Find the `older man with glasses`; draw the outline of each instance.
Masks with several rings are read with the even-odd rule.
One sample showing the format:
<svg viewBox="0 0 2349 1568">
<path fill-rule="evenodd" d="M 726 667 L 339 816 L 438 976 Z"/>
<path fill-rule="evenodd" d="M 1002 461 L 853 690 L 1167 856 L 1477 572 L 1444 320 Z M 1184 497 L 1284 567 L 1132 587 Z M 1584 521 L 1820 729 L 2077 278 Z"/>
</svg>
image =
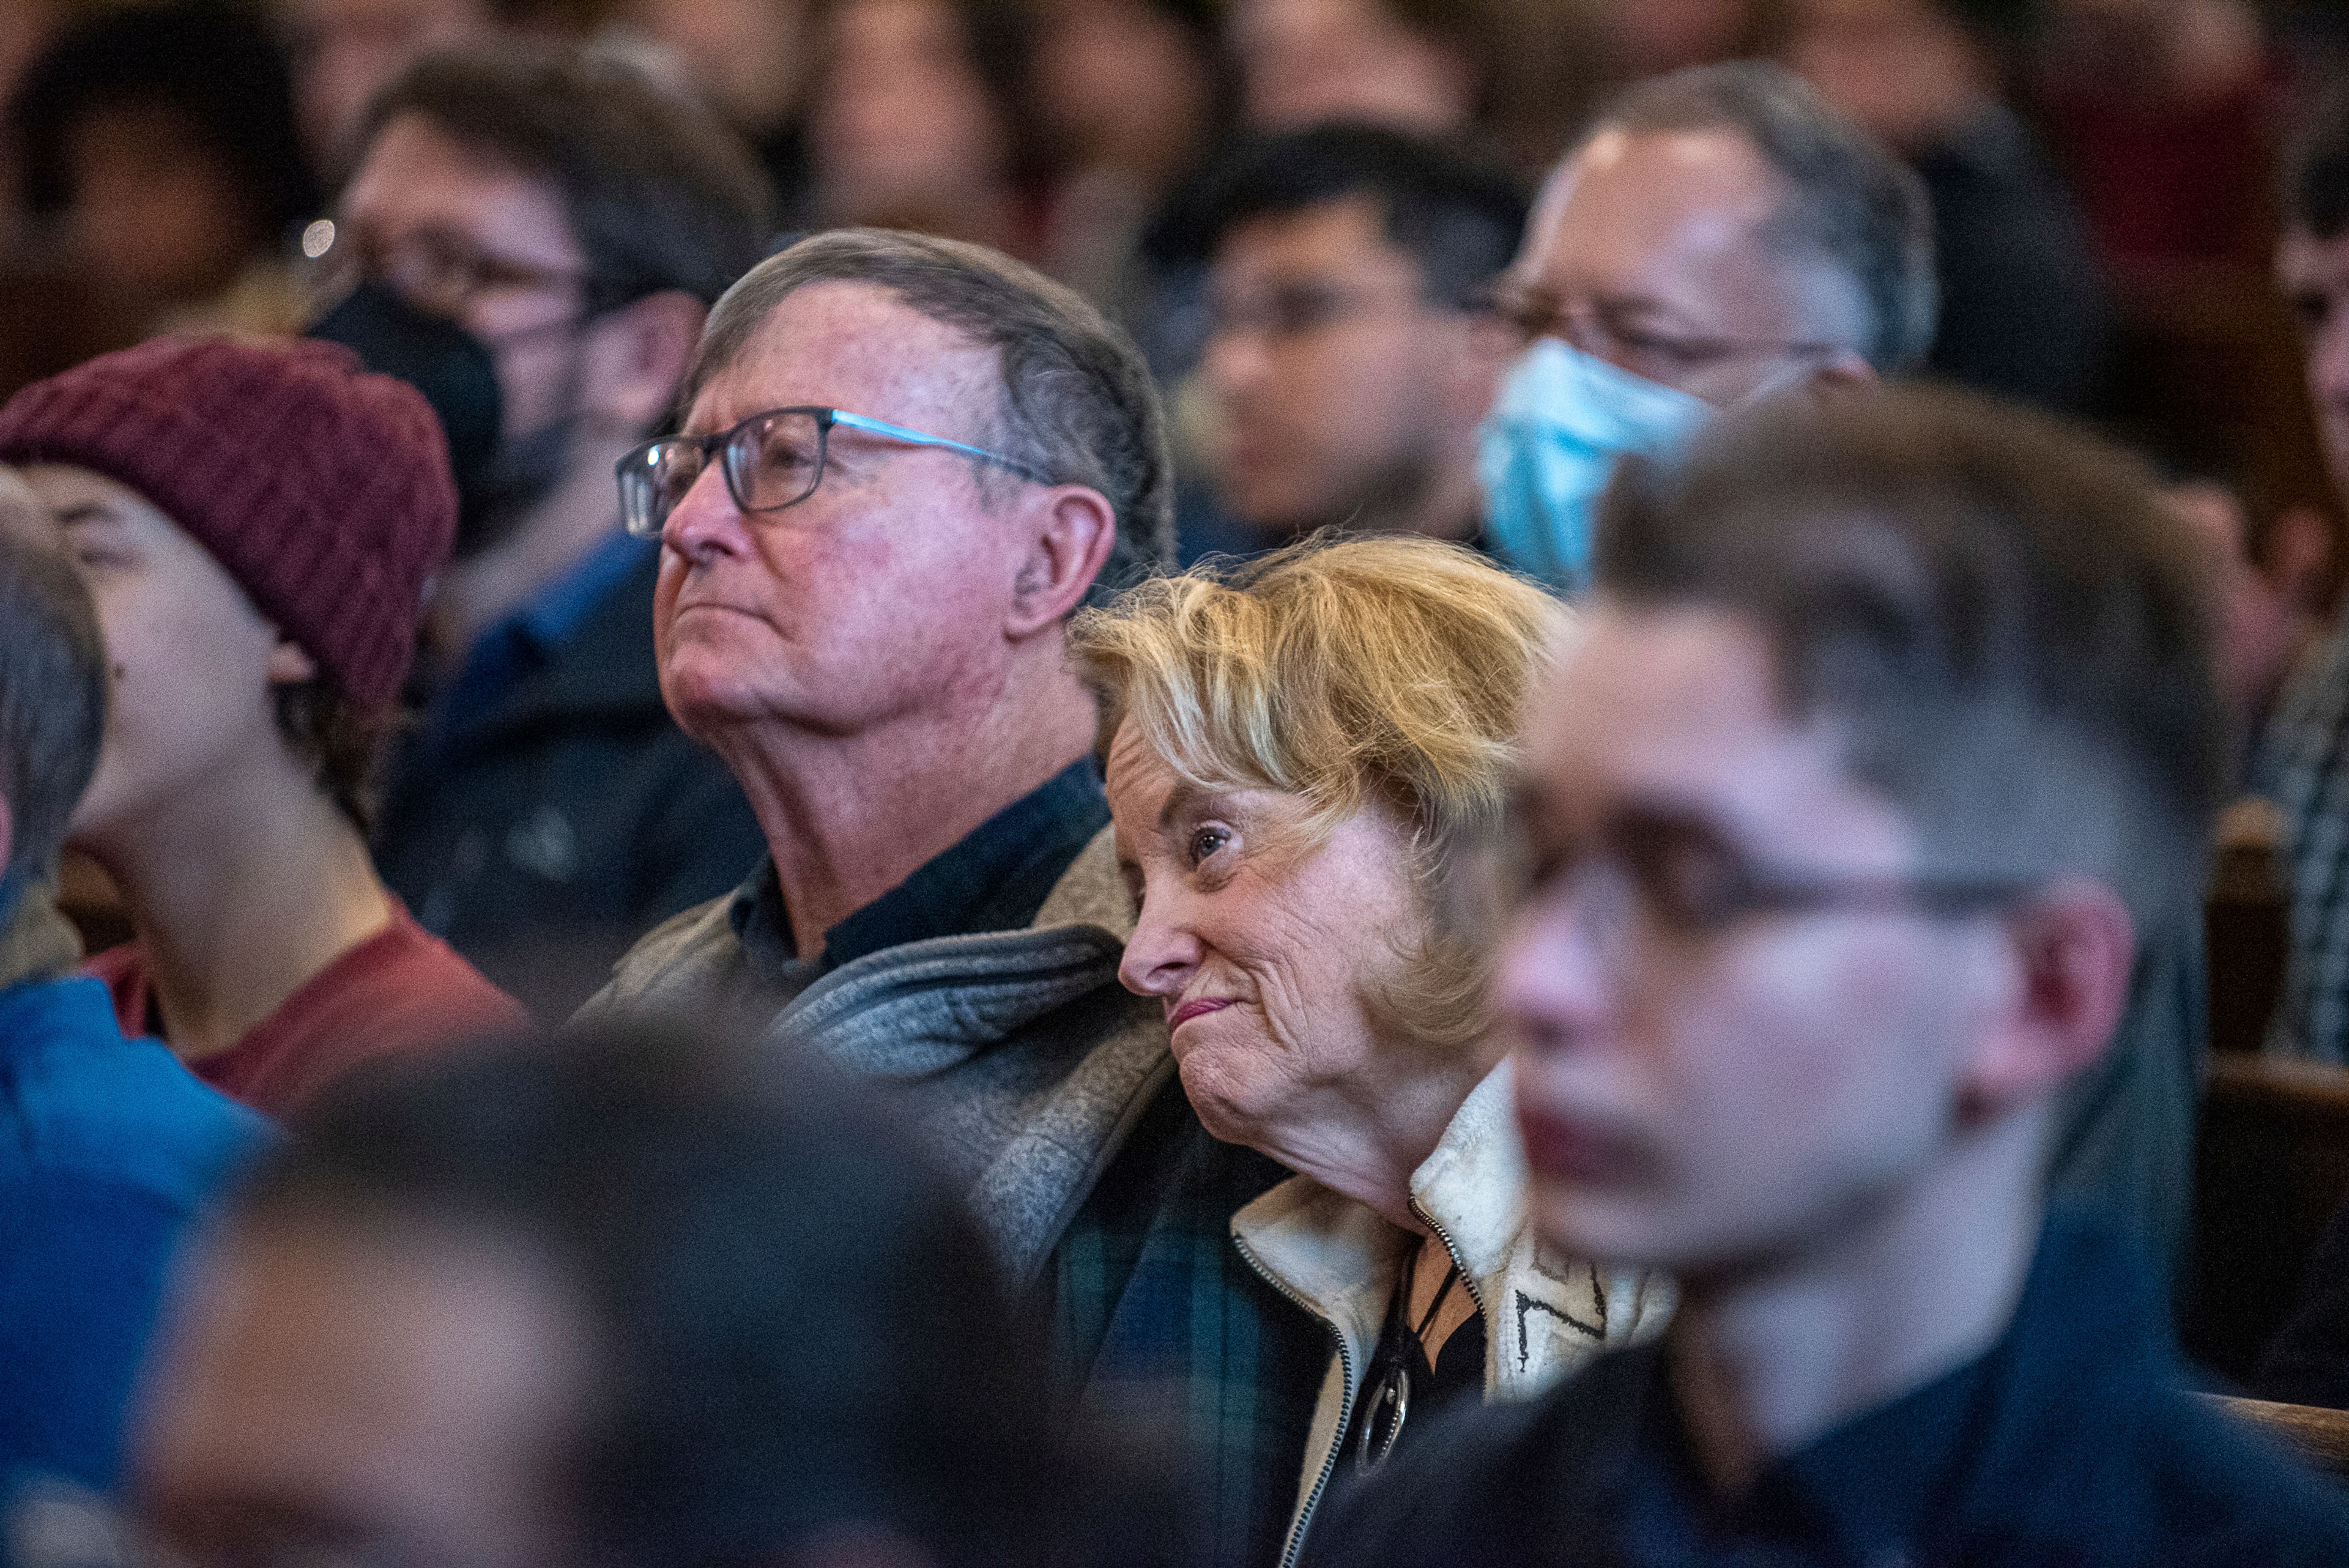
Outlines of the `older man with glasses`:
<svg viewBox="0 0 2349 1568">
<path fill-rule="evenodd" d="M 1094 759 L 1097 707 L 1064 655 L 1071 613 L 1171 553 L 1171 479 L 1158 401 L 1138 354 L 1075 294 L 974 245 L 853 229 L 804 240 L 753 271 L 716 306 L 688 382 L 681 434 L 639 447 L 617 466 L 627 528 L 662 543 L 654 627 L 664 696 L 681 727 L 724 758 L 757 812 L 770 852 L 734 894 L 675 918 L 626 956 L 590 1012 L 730 1013 L 788 1051 L 885 1081 L 967 1194 L 1014 1279 L 1043 1287 L 1066 1362 L 1093 1391 L 1133 1407 L 1143 1385 L 1165 1396 L 1193 1448 L 1216 1456 L 1208 1506 L 1233 1519 L 1218 1560 L 1243 1563 L 1264 1514 L 1276 1538 L 1289 1499 L 1258 1494 L 1256 1478 L 1293 1467 L 1328 1353 L 1317 1327 L 1250 1273 L 1226 1240 L 1231 1214 L 1286 1174 L 1257 1154 L 1209 1140 L 1174 1082 L 1163 1008 L 1120 988 L 1116 969 L 1133 920 Z"/>
<path fill-rule="evenodd" d="M 1568 590 L 1581 585 L 1588 570 L 1591 508 L 1621 454 L 1670 450 L 1716 412 L 1797 387 L 1863 383 L 1915 365 L 1931 341 L 1936 304 L 1929 205 L 1916 177 L 1781 67 L 1746 63 L 1686 70 L 1635 87 L 1604 108 L 1549 179 L 1495 300 L 1524 344 L 1484 431 L 1482 459 L 1488 544 L 1505 562 Z"/>
</svg>

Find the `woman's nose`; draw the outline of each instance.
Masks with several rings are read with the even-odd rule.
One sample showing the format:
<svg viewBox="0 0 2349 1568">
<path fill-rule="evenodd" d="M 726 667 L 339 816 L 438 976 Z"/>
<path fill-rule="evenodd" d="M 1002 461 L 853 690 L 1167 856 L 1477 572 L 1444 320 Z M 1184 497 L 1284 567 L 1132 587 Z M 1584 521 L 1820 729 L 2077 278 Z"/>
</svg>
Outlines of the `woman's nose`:
<svg viewBox="0 0 2349 1568">
<path fill-rule="evenodd" d="M 1158 915 L 1145 896 L 1135 929 L 1125 948 L 1118 973 L 1122 985 L 1137 995 L 1167 997 L 1181 995 L 1198 967 L 1202 947 L 1195 935 L 1178 923 Z"/>
</svg>

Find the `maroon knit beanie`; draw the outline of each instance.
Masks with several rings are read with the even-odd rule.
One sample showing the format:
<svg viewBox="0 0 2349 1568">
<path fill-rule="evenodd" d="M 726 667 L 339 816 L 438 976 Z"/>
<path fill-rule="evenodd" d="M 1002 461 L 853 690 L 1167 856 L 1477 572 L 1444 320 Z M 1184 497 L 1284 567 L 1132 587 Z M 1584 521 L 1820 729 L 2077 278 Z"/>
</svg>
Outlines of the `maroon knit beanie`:
<svg viewBox="0 0 2349 1568">
<path fill-rule="evenodd" d="M 160 339 L 95 359 L 23 390 L 0 408 L 0 462 L 69 464 L 95 470 L 136 490 L 207 548 L 271 621 L 305 649 L 358 707 L 378 710 L 394 703 L 411 661 L 425 587 L 452 550 L 458 503 L 442 431 L 428 402 L 406 383 L 363 370 L 355 354 L 334 344 L 209 337 Z"/>
</svg>

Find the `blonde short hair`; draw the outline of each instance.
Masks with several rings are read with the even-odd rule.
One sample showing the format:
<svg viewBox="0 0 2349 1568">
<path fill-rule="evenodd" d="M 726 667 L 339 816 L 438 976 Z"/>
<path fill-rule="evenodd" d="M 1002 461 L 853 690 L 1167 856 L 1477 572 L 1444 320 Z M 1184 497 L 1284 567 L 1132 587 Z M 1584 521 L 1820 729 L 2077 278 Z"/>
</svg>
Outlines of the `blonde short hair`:
<svg viewBox="0 0 2349 1568">
<path fill-rule="evenodd" d="M 1378 1001 L 1394 1023 L 1433 1045 L 1458 1045 L 1485 1031 L 1484 944 L 1464 927 L 1445 880 L 1454 850 L 1497 824 L 1506 799 L 1520 709 L 1529 679 L 1566 612 L 1543 591 L 1462 547 L 1413 536 L 1330 540 L 1317 537 L 1238 567 L 1210 566 L 1145 582 L 1106 608 L 1081 614 L 1071 628 L 1078 666 L 1102 697 L 1105 725 L 1132 721 L 1142 739 L 1182 778 L 1203 788 L 1264 789 L 1302 799 L 1317 834 L 1371 805 L 1398 810 L 1413 830 L 1413 874 L 1429 920 L 1425 936 L 1407 948 L 1404 976 Z"/>
</svg>

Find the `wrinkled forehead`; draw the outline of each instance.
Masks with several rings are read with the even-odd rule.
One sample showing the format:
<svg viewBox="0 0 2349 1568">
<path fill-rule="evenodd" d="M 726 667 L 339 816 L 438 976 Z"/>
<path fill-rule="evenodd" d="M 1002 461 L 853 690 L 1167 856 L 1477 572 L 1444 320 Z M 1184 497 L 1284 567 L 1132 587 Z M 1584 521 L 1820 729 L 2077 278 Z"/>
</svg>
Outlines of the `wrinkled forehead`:
<svg viewBox="0 0 2349 1568">
<path fill-rule="evenodd" d="M 1744 135 L 1726 128 L 1657 130 L 1609 127 L 1595 131 L 1552 172 L 1538 197 L 1518 267 L 1537 272 L 1606 260 L 1625 270 L 1717 256 L 1751 249 L 1760 228 L 1775 214 L 1785 192 L 1783 182 Z"/>
<path fill-rule="evenodd" d="M 1642 129 L 1609 127 L 1596 131 L 1554 171 L 1538 200 L 1519 255 L 1509 271 L 1512 283 L 1567 300 L 1656 305 L 1733 336 L 1807 336 L 1829 328 L 1848 329 L 1844 318 L 1863 306 L 1853 281 L 1822 257 L 1778 243 L 1773 229 L 1795 194 L 1746 135 L 1732 128 Z"/>
<path fill-rule="evenodd" d="M 781 298 L 729 356 L 698 368 L 685 427 L 689 433 L 711 433 L 764 409 L 797 406 L 833 407 L 964 440 L 983 437 L 999 416 L 1001 396 L 1000 356 L 995 348 L 916 310 L 890 289 L 862 283 L 826 281 L 804 284 Z"/>
</svg>

